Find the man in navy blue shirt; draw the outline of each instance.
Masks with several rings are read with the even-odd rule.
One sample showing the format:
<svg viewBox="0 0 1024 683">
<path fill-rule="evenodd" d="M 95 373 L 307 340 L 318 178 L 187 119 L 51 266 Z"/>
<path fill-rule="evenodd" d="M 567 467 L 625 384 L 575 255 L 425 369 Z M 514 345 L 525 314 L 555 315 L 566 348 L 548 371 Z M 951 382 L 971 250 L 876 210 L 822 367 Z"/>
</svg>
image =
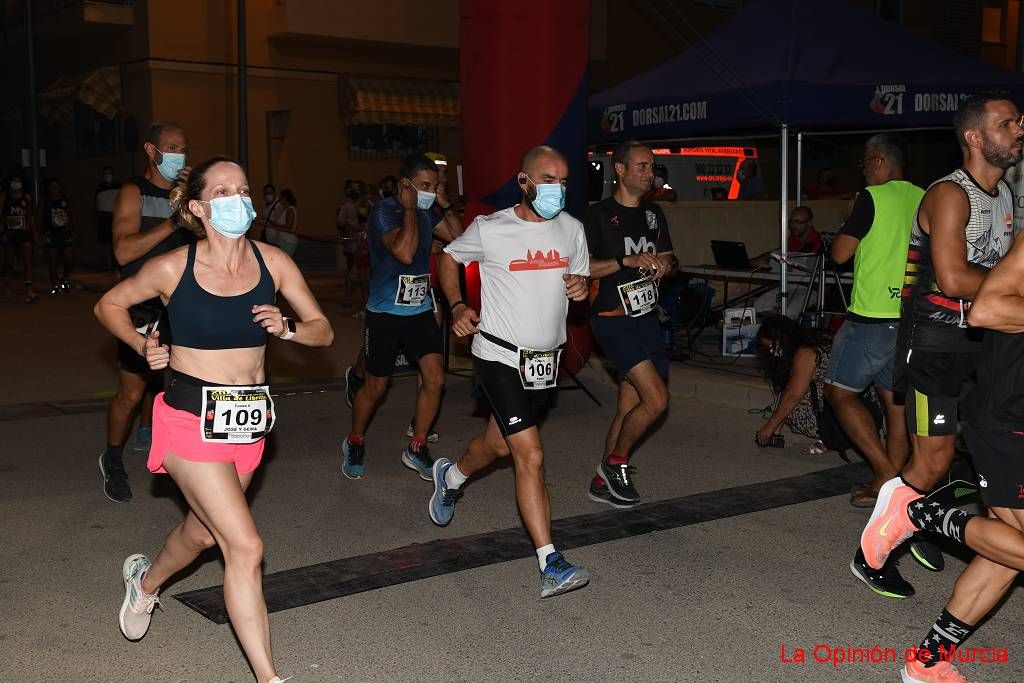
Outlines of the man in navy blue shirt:
<svg viewBox="0 0 1024 683">
<path fill-rule="evenodd" d="M 416 402 L 414 433 L 402 456 L 402 463 L 419 473 L 424 480 L 431 481 L 433 461 L 426 444 L 427 431 L 437 415 L 443 389 L 442 335 L 433 313 L 434 304 L 429 285 L 429 258 L 432 238 L 435 234 L 447 241 L 454 240 L 461 232 L 461 224 L 446 205 L 438 205 L 440 213 L 433 209 L 437 200 L 438 169 L 434 162 L 423 154 L 413 154 L 403 161 L 395 194 L 375 204 L 369 216 L 367 227 L 371 266 L 363 345 L 366 366 L 365 381 L 354 398 L 352 416 L 352 431 L 343 443 L 343 472 L 349 479 L 361 479 L 364 473 L 365 432 L 385 392 L 400 348 L 416 360 L 422 379 Z"/>
</svg>

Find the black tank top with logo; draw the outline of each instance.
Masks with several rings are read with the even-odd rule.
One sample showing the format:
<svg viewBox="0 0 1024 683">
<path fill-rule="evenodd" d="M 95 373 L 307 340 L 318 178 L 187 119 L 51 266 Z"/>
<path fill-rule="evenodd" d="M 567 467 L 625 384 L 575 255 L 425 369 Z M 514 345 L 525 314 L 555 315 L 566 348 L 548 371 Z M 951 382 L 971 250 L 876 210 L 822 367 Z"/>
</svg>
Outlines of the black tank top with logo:
<svg viewBox="0 0 1024 683">
<path fill-rule="evenodd" d="M 49 199 L 44 200 L 44 209 L 43 213 L 44 229 L 48 232 L 66 230 L 69 224 L 69 207 L 68 202 L 62 198 L 57 200 Z"/>
<path fill-rule="evenodd" d="M 19 230 L 24 231 L 28 229 L 28 218 L 31 208 L 27 195 L 23 194 L 20 197 L 14 198 L 9 195 L 5 198 L 3 209 L 3 231 L 12 231 Z"/>
<path fill-rule="evenodd" d="M 141 195 L 141 217 L 139 233 L 143 234 L 157 227 L 171 215 L 169 200 L 170 190 L 158 187 L 142 176 L 137 176 L 128 181 L 138 187 Z M 147 260 L 195 241 L 194 235 L 189 230 L 179 227 L 144 255 L 122 267 L 122 276 L 126 277 L 136 274 Z"/>
</svg>

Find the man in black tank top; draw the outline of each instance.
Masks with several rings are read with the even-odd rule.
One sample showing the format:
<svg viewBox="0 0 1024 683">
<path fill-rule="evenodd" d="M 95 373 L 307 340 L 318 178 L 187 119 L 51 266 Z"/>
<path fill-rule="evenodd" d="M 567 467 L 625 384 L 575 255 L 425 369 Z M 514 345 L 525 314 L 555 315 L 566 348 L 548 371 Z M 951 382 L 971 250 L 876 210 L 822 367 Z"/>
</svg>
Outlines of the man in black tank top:
<svg viewBox="0 0 1024 683">
<path fill-rule="evenodd" d="M 981 93 L 964 100 L 953 124 L 963 152 L 964 167 L 932 184 L 923 198 L 912 227 L 902 302 L 901 337 L 897 354 L 897 373 L 906 379 L 906 414 L 913 447 L 910 461 L 883 489 L 908 486 L 922 496 L 930 492 L 948 471 L 954 457 L 960 397 L 972 385 L 981 353 L 980 329 L 969 325 L 965 317 L 989 269 L 1005 254 L 1012 239 L 1013 200 L 1003 179 L 1006 169 L 1020 160 L 1024 137 L 1018 109 L 1005 93 Z M 874 568 L 871 546 L 885 530 L 883 522 L 892 515 L 891 498 L 880 493 L 870 520 L 863 532 L 861 545 L 866 564 Z M 918 536 L 911 547 L 911 554 L 925 567 L 938 572 L 945 562 L 937 548 Z"/>
<path fill-rule="evenodd" d="M 184 165 L 187 141 L 181 128 L 173 123 L 155 122 L 148 129 L 144 145 L 148 163 L 145 173 L 124 183 L 115 199 L 113 213 L 113 244 L 115 257 L 121 267 L 121 278 L 133 276 L 149 258 L 171 251 L 193 240 L 190 232 L 175 225 L 170 219 L 169 195 L 176 182 L 184 182 L 190 169 Z M 139 429 L 134 444 L 135 450 L 148 452 L 153 398 L 163 387 L 163 373 L 151 371 L 146 362 L 131 347 L 118 340 L 119 381 L 117 391 L 108 409 L 107 430 L 107 446 L 99 461 L 106 497 L 115 502 L 128 502 L 132 495 L 122 456 L 136 409 L 142 404 Z M 161 343 L 170 344 L 169 328 L 161 319 L 165 310 L 158 298 L 134 308 L 130 312 L 141 335 L 159 326 Z"/>
<path fill-rule="evenodd" d="M 77 227 L 70 206 L 59 179 L 51 178 L 46 182 L 46 198 L 40 203 L 38 224 L 42 230 L 47 250 L 49 275 L 51 285 L 50 296 L 69 293 L 71 288 L 69 278 L 74 265 L 72 248 Z M 62 275 L 58 277 L 58 259 L 63 263 Z"/>
</svg>

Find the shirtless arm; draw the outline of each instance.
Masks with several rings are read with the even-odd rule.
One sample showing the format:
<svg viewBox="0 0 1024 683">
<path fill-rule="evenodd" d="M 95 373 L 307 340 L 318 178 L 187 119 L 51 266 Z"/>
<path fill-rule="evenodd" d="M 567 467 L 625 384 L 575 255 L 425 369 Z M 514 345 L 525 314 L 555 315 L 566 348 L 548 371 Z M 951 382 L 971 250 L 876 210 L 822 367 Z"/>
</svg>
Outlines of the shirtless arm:
<svg viewBox="0 0 1024 683">
<path fill-rule="evenodd" d="M 968 321 L 970 325 L 1010 333 L 1024 333 L 1024 240 L 1016 241 L 1009 253 L 985 278 L 968 313 Z"/>
<path fill-rule="evenodd" d="M 182 255 L 177 252 L 170 253 L 147 261 L 139 272 L 133 277 L 123 279 L 103 296 L 94 307 L 94 312 L 99 321 L 116 337 L 134 349 L 142 356 L 146 356 L 146 338 L 139 334 L 132 322 L 129 312 L 130 307 L 157 297 L 166 297 L 173 290 L 181 276 L 184 265 Z"/>
<path fill-rule="evenodd" d="M 970 265 L 967 260 L 967 249 L 965 228 L 970 217 L 970 205 L 964 190 L 954 183 L 947 182 L 936 185 L 927 192 L 919 210 L 919 222 L 923 230 L 930 235 L 932 256 L 935 272 L 936 281 L 942 293 L 951 298 L 974 299 L 985 276 L 985 272 Z"/>
<path fill-rule="evenodd" d="M 154 228 L 144 233 L 140 232 L 141 226 L 142 196 L 138 186 L 133 183 L 125 183 L 117 194 L 113 208 L 113 241 L 115 258 L 122 267 L 142 257 L 175 231 L 176 227 L 170 219 L 166 219 Z"/>
<path fill-rule="evenodd" d="M 417 211 L 417 191 L 405 178 L 399 182 L 397 197 L 399 203 L 403 209 L 402 225 L 387 232 L 382 237 L 382 244 L 402 265 L 411 265 L 419 246 L 419 219 Z"/>
<path fill-rule="evenodd" d="M 295 262 L 283 251 L 271 245 L 259 244 L 258 247 L 274 277 L 280 293 L 288 302 L 300 319 L 296 322 L 296 334 L 290 341 L 312 347 L 325 347 L 330 345 L 334 338 L 334 331 L 308 286 Z M 254 322 L 262 325 L 269 334 L 279 336 L 284 333 L 281 311 L 274 305 L 265 304 L 253 307 Z"/>
</svg>

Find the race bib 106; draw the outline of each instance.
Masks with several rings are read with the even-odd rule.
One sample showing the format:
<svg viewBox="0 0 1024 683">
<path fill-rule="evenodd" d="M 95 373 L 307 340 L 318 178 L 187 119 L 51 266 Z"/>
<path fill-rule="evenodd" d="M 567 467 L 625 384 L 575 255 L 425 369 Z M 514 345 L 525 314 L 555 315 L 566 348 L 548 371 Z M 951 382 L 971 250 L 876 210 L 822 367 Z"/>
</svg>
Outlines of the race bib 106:
<svg viewBox="0 0 1024 683">
<path fill-rule="evenodd" d="M 548 389 L 555 386 L 557 382 L 558 366 L 561 349 L 543 351 L 519 347 L 519 371 L 523 389 L 532 390 Z"/>
</svg>

